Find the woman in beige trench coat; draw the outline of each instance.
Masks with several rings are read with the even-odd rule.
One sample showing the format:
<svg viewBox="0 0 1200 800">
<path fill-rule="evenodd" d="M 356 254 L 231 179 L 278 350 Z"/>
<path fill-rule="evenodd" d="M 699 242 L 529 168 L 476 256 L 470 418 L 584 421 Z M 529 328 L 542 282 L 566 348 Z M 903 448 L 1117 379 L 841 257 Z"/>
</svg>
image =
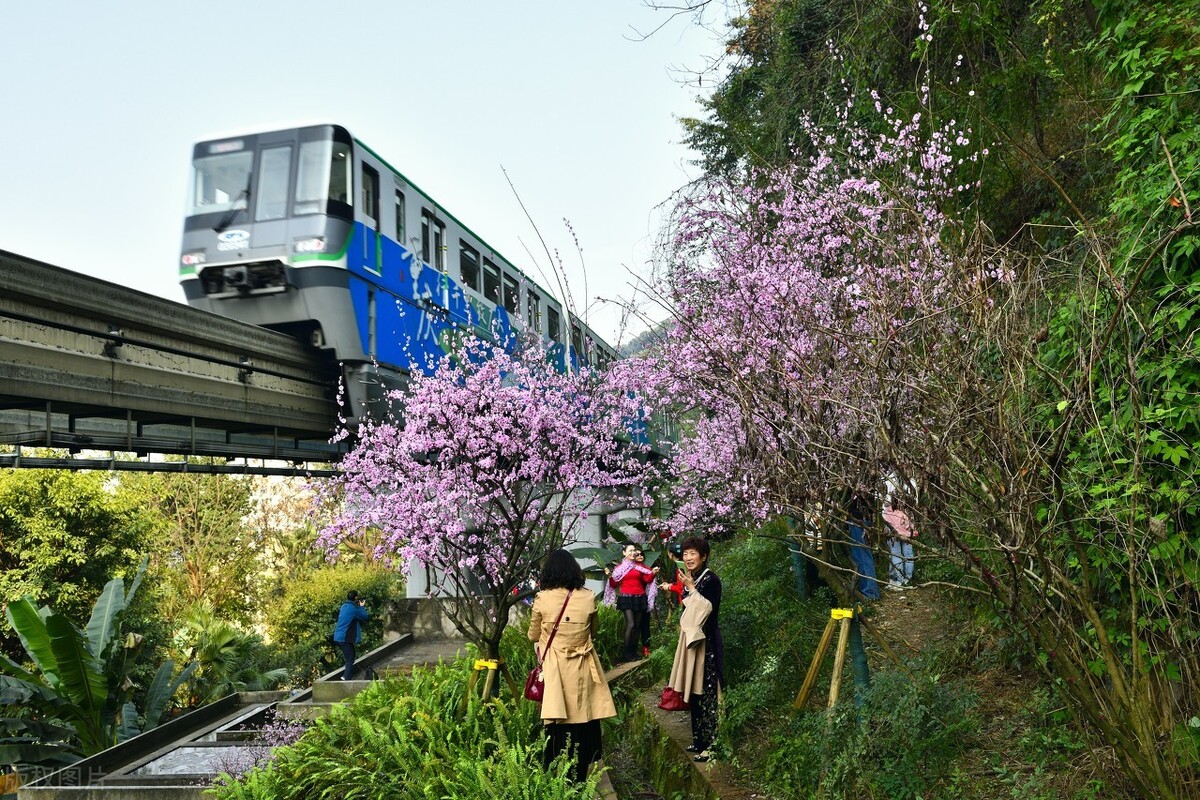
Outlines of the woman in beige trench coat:
<svg viewBox="0 0 1200 800">
<path fill-rule="evenodd" d="M 536 643 L 537 653 L 543 655 L 542 665 L 545 687 L 540 715 L 550 738 L 544 759 L 547 764 L 568 747 L 577 762 L 575 777 L 579 782 L 585 778 L 589 769 L 602 755 L 600 719 L 616 716 L 616 709 L 593 644 L 597 618 L 594 594 L 584 588 L 585 578 L 576 560 L 567 550 L 558 549 L 548 555 L 540 579 L 540 590 L 534 600 L 528 638 Z M 546 644 L 561 613 L 561 619 L 548 652 Z"/>
</svg>

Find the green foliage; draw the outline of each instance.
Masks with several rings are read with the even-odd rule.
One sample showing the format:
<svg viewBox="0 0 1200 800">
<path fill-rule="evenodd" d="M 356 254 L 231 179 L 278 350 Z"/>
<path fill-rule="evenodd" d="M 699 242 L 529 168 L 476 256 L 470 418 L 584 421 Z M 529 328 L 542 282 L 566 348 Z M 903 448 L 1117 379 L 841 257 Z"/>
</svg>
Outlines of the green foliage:
<svg viewBox="0 0 1200 800">
<path fill-rule="evenodd" d="M 222 618 L 250 623 L 254 611 L 255 583 L 260 570 L 259 558 L 262 542 L 245 521 L 251 510 L 250 497 L 253 483 L 243 476 L 172 473 L 147 474 L 129 473 L 120 477 L 121 492 L 145 509 L 152 526 L 152 569 L 164 589 L 160 596 L 163 614 L 169 619 L 178 619 L 200 600 L 207 600 Z"/>
<path fill-rule="evenodd" d="M 958 468 L 936 477 L 941 489 L 958 480 L 962 489 L 936 516 L 962 535 L 983 580 L 973 586 L 996 594 L 995 617 L 1049 675 L 1074 710 L 1103 732 L 1145 794 L 1176 798 L 1176 786 L 1195 786 L 1200 770 L 1187 723 L 1200 715 L 1196 694 L 1182 689 L 1200 681 L 1200 350 L 1200 1 L 1149 3 L 1130 0 L 931 0 L 923 5 L 894 0 L 866 4 L 845 0 L 751 0 L 730 31 L 732 68 L 708 101 L 709 118 L 685 122 L 690 140 L 713 173 L 789 162 L 802 112 L 825 120 L 853 94 L 860 111 L 873 89 L 882 104 L 936 122 L 953 119 L 971 127 L 990 152 L 979 164 L 963 163 L 961 180 L 979 188 L 970 199 L 985 247 L 1001 241 L 1033 293 L 1014 316 L 1018 342 L 980 341 L 978 365 L 987 414 L 1003 420 L 962 451 Z M 733 686 L 729 719 L 736 727 L 739 689 Z M 982 482 L 994 493 L 986 501 L 969 497 Z"/>
<path fill-rule="evenodd" d="M 181 683 L 191 675 L 194 664 L 175 677 L 173 661 L 161 665 L 147 689 L 141 719 L 133 702 L 135 685 L 129 678 L 141 652 L 142 638 L 134 633 L 122 634 L 122 617 L 138 590 L 144 571 L 144 563 L 127 590 L 122 579 L 116 577 L 105 586 L 84 630 L 49 607 L 37 608 L 29 596 L 8 604 L 5 613 L 33 665 L 29 670 L 5 656 L 0 656 L 0 703 L 6 713 L 0 724 L 6 735 L 0 742 L 0 761 L 12 763 L 54 764 L 95 753 L 158 724 L 166 705 Z"/>
<path fill-rule="evenodd" d="M 13 601 L 28 594 L 37 603 L 46 603 L 68 618 L 83 618 L 111 576 L 132 573 L 142 556 L 146 541 L 146 527 L 134 503 L 107 488 L 104 473 L 57 470 L 0 470 L 0 603 Z M 15 650 L 7 655 L 19 657 Z"/>
<path fill-rule="evenodd" d="M 464 661 L 427 670 L 417 669 L 411 677 L 378 682 L 314 726 L 295 745 L 277 750 L 275 760 L 267 767 L 209 791 L 218 800 L 284 800 L 315 797 L 364 798 L 458 798 L 462 800 L 502 798 L 579 800 L 595 796 L 596 777 L 576 786 L 567 777 L 570 764 L 561 758 L 544 770 L 541 763 L 544 743 L 537 705 L 522 701 L 507 704 L 470 698 L 464 715 L 459 709 L 468 674 Z"/>
<path fill-rule="evenodd" d="M 709 564 L 721 578 L 723 591 L 720 614 L 728 686 L 720 736 L 730 743 L 766 733 L 788 713 L 829 615 L 830 601 L 826 595 L 802 602 L 797 596 L 786 539 L 787 527 L 781 522 L 773 522 L 746 539 L 716 546 Z"/>
<path fill-rule="evenodd" d="M 625 623 L 624 614 L 615 608 L 597 602 L 598 629 L 593 643 L 598 656 L 606 669 L 614 667 L 620 663 Z"/>
<path fill-rule="evenodd" d="M 275 688 L 289 673 L 286 668 L 268 666 L 272 653 L 257 635 L 245 632 L 225 620 L 218 619 L 210 605 L 202 603 L 191 611 L 177 643 L 185 660 L 196 662 L 197 668 L 191 682 L 190 705 L 198 705 L 213 701 L 234 692 L 253 691 Z"/>
<path fill-rule="evenodd" d="M 290 585 L 282 599 L 266 610 L 266 624 L 269 637 L 279 653 L 278 662 L 293 666 L 288 680 L 299 685 L 305 683 L 304 678 L 320 673 L 322 665 L 311 660 L 316 653 L 330 656 L 329 664 L 334 663 L 333 654 L 323 644 L 332 633 L 338 610 L 350 590 L 357 590 L 366 603 L 369 614 L 368 620 L 362 625 L 362 641 L 359 649 L 369 650 L 382 643 L 385 619 L 403 587 L 394 572 L 371 566 L 328 567 Z"/>
<path fill-rule="evenodd" d="M 843 702 L 829 715 L 818 713 L 800 714 L 775 733 L 765 768 L 766 784 L 780 797 L 857 797 L 902 800 L 936 796 L 949 779 L 956 760 L 969 746 L 978 722 L 970 712 L 972 702 L 961 686 L 941 684 L 936 678 L 921 676 L 915 682 L 901 671 L 877 673 L 859 708 Z"/>
</svg>

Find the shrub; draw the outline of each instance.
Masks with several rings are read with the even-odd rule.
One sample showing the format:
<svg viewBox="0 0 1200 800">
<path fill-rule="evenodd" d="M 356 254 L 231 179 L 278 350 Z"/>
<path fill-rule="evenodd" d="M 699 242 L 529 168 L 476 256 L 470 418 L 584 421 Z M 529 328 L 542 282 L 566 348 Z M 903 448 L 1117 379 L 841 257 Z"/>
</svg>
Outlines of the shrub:
<svg viewBox="0 0 1200 800">
<path fill-rule="evenodd" d="M 727 742 L 741 741 L 757 731 L 765 735 L 789 713 L 829 614 L 831 599 L 824 594 L 805 601 L 797 596 L 785 540 L 753 536 L 715 547 L 709 563 L 722 580 L 723 592 L 720 613 L 727 685 L 720 738 Z M 761 531 L 768 536 L 775 532 L 770 525 Z"/>
<path fill-rule="evenodd" d="M 877 673 L 859 708 L 850 703 L 840 704 L 831 714 L 813 713 L 800 715 L 775 733 L 771 754 L 764 765 L 766 784 L 780 796 L 813 797 L 819 792 L 826 797 L 887 798 L 891 800 L 938 796 L 937 789 L 950 779 L 954 762 L 969 746 L 978 721 L 971 711 L 973 700 L 959 685 L 941 683 L 920 673 L 915 681 L 900 671 Z"/>
<path fill-rule="evenodd" d="M 532 800 L 581 800 L 595 796 L 597 776 L 577 786 L 568 779 L 569 762 L 560 758 L 544 770 L 541 763 L 545 743 L 535 703 L 499 703 L 470 698 L 465 713 L 459 709 L 469 671 L 461 661 L 427 670 L 419 669 L 410 677 L 377 682 L 328 717 L 318 721 L 296 744 L 276 750 L 274 761 L 240 780 L 209 790 L 218 800 L 287 800 L 314 797 L 385 797 L 400 800 L 433 797 L 488 800 L 498 797 Z"/>
<path fill-rule="evenodd" d="M 279 644 L 322 642 L 331 634 L 338 611 L 350 590 L 357 590 L 363 599 L 370 614 L 362 630 L 364 648 L 377 646 L 382 640 L 384 621 L 397 598 L 400 583 L 395 573 L 368 566 L 331 567 L 317 571 L 307 578 L 289 586 L 278 606 L 269 610 L 266 616 L 267 631 L 272 641 Z"/>
</svg>

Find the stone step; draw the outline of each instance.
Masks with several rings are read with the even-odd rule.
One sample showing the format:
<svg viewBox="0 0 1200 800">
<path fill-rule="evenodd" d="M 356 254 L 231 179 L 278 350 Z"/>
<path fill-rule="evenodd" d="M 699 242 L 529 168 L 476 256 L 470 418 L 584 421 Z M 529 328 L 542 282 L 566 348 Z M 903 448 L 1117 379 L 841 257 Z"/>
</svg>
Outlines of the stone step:
<svg viewBox="0 0 1200 800">
<path fill-rule="evenodd" d="M 277 717 L 284 720 L 302 720 L 311 721 L 328 715 L 334 707 L 341 703 L 315 703 L 305 702 L 295 704 L 281 703 L 276 707 Z"/>
<path fill-rule="evenodd" d="M 370 680 L 354 680 L 348 681 L 332 680 L 330 681 L 319 681 L 312 686 L 312 701 L 318 703 L 324 703 L 339 702 L 353 697 L 372 684 Z"/>
</svg>

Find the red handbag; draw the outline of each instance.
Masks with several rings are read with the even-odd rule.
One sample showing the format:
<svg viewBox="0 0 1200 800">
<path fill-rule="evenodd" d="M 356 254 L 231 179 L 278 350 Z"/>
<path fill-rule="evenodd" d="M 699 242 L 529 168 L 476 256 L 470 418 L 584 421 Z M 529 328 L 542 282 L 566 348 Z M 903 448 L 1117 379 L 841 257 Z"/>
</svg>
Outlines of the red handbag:
<svg viewBox="0 0 1200 800">
<path fill-rule="evenodd" d="M 544 653 L 548 651 L 558 628 L 573 590 L 569 590 L 565 600 L 548 638 L 546 647 L 542 654 L 538 654 L 535 645 L 535 656 L 537 656 L 537 665 L 529 673 L 525 684 L 524 693 L 525 698 L 538 703 L 542 702 L 544 691 L 544 679 L 542 665 Z"/>
<path fill-rule="evenodd" d="M 671 687 L 667 685 L 662 691 L 660 700 L 657 706 L 661 709 L 669 711 L 678 711 L 689 710 L 689 704 L 684 701 L 682 694 Z"/>
</svg>

